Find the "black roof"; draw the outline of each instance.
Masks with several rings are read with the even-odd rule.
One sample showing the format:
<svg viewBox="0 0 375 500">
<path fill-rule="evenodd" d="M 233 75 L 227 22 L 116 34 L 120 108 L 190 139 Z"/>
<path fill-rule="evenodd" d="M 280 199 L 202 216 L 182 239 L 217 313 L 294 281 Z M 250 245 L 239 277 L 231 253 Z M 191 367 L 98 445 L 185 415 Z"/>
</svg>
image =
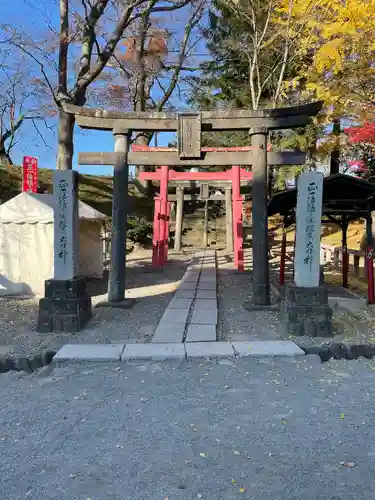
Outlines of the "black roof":
<svg viewBox="0 0 375 500">
<path fill-rule="evenodd" d="M 323 213 L 331 215 L 346 214 L 351 215 L 351 219 L 358 213 L 357 217 L 363 216 L 363 212 L 369 209 L 375 211 L 375 183 L 370 182 L 355 177 L 342 174 L 336 174 L 324 178 L 323 185 Z M 282 215 L 288 215 L 296 207 L 297 199 L 297 189 L 293 188 L 276 194 L 271 198 L 268 204 L 268 216 L 279 214 Z"/>
</svg>

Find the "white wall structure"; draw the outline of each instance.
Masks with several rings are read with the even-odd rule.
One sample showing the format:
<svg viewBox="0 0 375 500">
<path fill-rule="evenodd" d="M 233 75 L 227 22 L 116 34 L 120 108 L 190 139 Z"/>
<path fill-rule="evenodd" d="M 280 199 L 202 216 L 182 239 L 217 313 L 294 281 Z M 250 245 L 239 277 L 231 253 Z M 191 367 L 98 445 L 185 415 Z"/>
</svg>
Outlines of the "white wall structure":
<svg viewBox="0 0 375 500">
<path fill-rule="evenodd" d="M 54 260 L 53 256 L 54 240 L 54 195 L 28 193 L 24 192 L 0 206 L 0 295 L 6 295 L 10 294 L 44 296 L 44 281 L 53 277 L 54 273 Z M 103 245 L 101 239 L 101 230 L 106 216 L 88 205 L 80 201 L 78 205 L 79 223 L 79 275 L 90 277 L 101 277 L 103 273 Z"/>
</svg>

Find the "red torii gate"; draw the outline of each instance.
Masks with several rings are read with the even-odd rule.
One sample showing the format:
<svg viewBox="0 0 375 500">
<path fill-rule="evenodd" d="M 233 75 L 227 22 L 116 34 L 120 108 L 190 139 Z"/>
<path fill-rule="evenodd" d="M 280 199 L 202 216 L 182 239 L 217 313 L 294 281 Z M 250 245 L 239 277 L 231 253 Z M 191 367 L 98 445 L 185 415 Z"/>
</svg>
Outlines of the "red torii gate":
<svg viewBox="0 0 375 500">
<path fill-rule="evenodd" d="M 178 172 L 166 166 L 162 166 L 154 172 L 142 172 L 138 175 L 140 180 L 156 180 L 160 182 L 160 194 L 154 198 L 155 202 L 153 232 L 153 251 L 152 262 L 154 267 L 161 267 L 166 263 L 168 254 L 170 203 L 168 201 L 168 181 L 231 181 L 232 185 L 232 206 L 233 228 L 234 266 L 240 271 L 244 270 L 243 236 L 242 213 L 242 209 L 243 197 L 240 193 L 240 188 L 241 180 L 252 180 L 252 173 L 238 166 L 232 166 L 231 170 L 219 172 L 212 172 L 208 171 L 202 172 Z M 251 151 L 251 147 L 246 146 L 242 147 L 212 147 L 202 148 L 202 152 L 226 152 L 230 151 L 237 152 L 241 152 Z M 155 147 L 133 144 L 132 151 L 153 151 L 164 152 L 177 150 L 175 148 Z"/>
</svg>

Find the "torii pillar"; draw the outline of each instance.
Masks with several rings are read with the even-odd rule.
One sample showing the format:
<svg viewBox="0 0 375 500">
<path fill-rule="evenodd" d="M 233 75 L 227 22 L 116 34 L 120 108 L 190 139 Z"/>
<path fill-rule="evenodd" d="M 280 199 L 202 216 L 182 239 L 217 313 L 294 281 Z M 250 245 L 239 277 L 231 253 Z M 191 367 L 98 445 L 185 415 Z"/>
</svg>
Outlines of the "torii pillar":
<svg viewBox="0 0 375 500">
<path fill-rule="evenodd" d="M 268 218 L 267 207 L 268 203 L 267 188 L 267 150 L 268 128 L 255 128 L 250 131 L 253 158 L 252 173 L 253 171 L 252 190 L 252 205 L 253 217 L 252 242 L 253 274 L 253 298 L 252 302 L 255 306 L 259 305 L 266 306 L 270 304 L 269 264 L 268 249 Z"/>
</svg>

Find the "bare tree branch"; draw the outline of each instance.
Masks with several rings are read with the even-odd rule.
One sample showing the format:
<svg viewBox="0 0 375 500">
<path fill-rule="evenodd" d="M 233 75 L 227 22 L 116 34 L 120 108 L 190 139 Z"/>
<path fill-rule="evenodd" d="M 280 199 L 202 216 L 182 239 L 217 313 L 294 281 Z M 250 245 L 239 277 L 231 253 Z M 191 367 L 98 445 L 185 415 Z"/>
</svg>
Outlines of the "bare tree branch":
<svg viewBox="0 0 375 500">
<path fill-rule="evenodd" d="M 78 78 L 82 77 L 89 70 L 91 61 L 93 46 L 96 41 L 96 37 L 95 28 L 99 20 L 102 16 L 110 0 L 97 0 L 91 8 L 90 12 L 88 12 L 86 0 L 81 0 L 86 13 L 85 26 L 83 35 L 81 55 L 79 65 Z M 100 57 L 100 50 L 98 44 L 98 57 Z"/>
<path fill-rule="evenodd" d="M 9 43 L 9 44 L 17 48 L 29 57 L 37 64 L 46 83 L 51 92 L 51 94 L 55 100 L 57 105 L 59 103 L 56 101 L 55 90 L 51 83 L 44 65 L 40 60 L 35 57 L 31 50 L 27 49 L 22 42 L 16 42 L 12 39 Z"/>
<path fill-rule="evenodd" d="M 159 101 L 157 106 L 157 110 L 161 111 L 167 102 L 170 98 L 178 82 L 181 71 L 186 57 L 186 53 L 191 34 L 193 30 L 199 22 L 202 16 L 203 12 L 203 7 L 204 3 L 200 2 L 197 7 L 193 10 L 192 14 L 185 28 L 184 32 L 184 36 L 180 46 L 180 51 L 168 88 L 164 93 L 163 97 Z"/>
</svg>

